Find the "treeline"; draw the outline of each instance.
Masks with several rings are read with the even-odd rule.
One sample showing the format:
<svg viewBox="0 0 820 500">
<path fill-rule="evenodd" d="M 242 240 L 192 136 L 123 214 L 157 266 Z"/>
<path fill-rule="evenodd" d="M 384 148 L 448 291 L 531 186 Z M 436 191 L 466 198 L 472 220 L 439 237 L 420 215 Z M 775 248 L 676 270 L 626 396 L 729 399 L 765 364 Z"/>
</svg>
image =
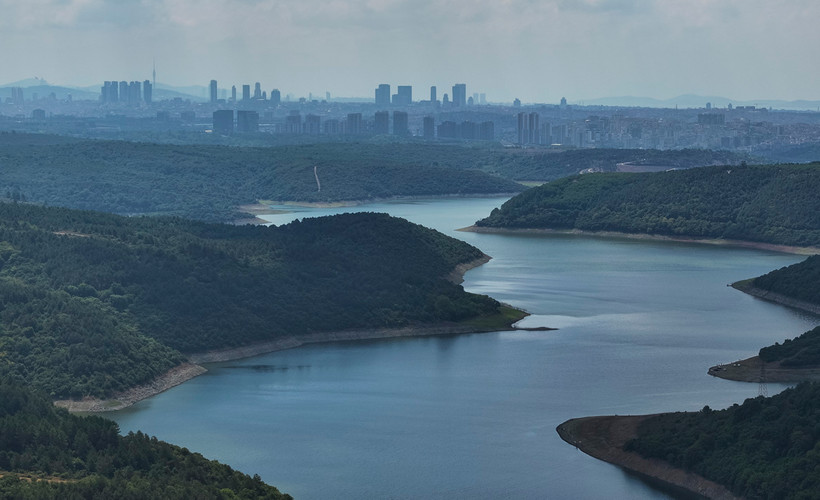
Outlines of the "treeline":
<svg viewBox="0 0 820 500">
<path fill-rule="evenodd" d="M 103 211 L 125 215 L 142 214 L 175 215 L 210 221 L 227 221 L 241 217 L 235 207 L 261 200 L 308 202 L 356 201 L 405 196 L 476 195 L 519 192 L 524 188 L 515 181 L 549 181 L 591 169 L 613 172 L 618 163 L 627 162 L 683 168 L 713 164 L 734 164 L 748 158 L 734 153 L 703 150 L 662 151 L 650 150 L 547 150 L 387 141 L 330 142 L 262 147 L 233 147 L 204 144 L 169 144 L 84 140 L 45 135 L 0 133 L 0 197 L 74 208 Z M 316 166 L 322 187 L 319 191 L 314 174 Z"/>
<path fill-rule="evenodd" d="M 751 284 L 755 287 L 820 306 L 820 255 L 813 255 L 804 261 L 768 273 L 753 279 Z"/>
<path fill-rule="evenodd" d="M 488 217 L 475 224 L 479 226 L 509 228 L 546 228 L 609 231 L 701 238 L 720 238 L 800 246 L 820 246 L 820 163 L 800 165 L 712 167 L 643 174 L 607 173 L 582 175 L 558 180 L 526 191 L 508 201 Z"/>
<path fill-rule="evenodd" d="M 0 497 L 19 499 L 118 499 L 137 498 L 198 499 L 287 499 L 291 497 L 266 484 L 257 476 L 252 478 L 218 462 L 207 460 L 199 454 L 164 442 L 139 432 L 120 437 L 117 423 L 98 417 L 77 417 L 53 406 L 46 397 L 0 377 Z"/>
<path fill-rule="evenodd" d="M 673 413 L 658 415 L 644 421 L 638 430 L 638 437 L 626 444 L 627 451 L 634 451 L 646 457 L 660 459 L 726 486 L 735 494 L 750 499 L 802 499 L 817 498 L 820 485 L 820 385 L 813 383 L 803 383 L 772 397 L 748 399 L 741 405 L 736 404 L 726 410 L 714 411 L 708 407 L 697 413 Z"/>
<path fill-rule="evenodd" d="M 238 346 L 284 336 L 349 329 L 391 327 L 465 320 L 497 314 L 500 305 L 489 297 L 470 294 L 444 278 L 455 266 L 484 256 L 477 248 L 432 230 L 384 214 L 360 213 L 296 221 L 282 227 L 236 226 L 189 221 L 180 218 L 124 217 L 100 213 L 8 203 L 0 205 L 0 373 L 30 382 L 55 397 L 104 396 L 145 381 L 180 362 L 180 353 Z"/>
<path fill-rule="evenodd" d="M 820 365 L 820 325 L 794 339 L 786 339 L 783 344 L 777 343 L 771 346 L 765 347 L 760 349 L 759 354 L 760 359 L 766 362 L 774 362 L 779 361 L 781 366 L 786 367 L 797 368 Z"/>
</svg>

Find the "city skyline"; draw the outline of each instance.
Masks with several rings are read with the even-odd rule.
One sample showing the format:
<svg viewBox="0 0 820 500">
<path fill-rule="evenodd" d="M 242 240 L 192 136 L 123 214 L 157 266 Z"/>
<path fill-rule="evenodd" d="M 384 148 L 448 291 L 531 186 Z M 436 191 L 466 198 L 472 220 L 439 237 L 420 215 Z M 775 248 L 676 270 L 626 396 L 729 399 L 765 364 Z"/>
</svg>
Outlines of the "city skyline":
<svg viewBox="0 0 820 500">
<path fill-rule="evenodd" d="M 80 86 L 98 85 L 114 73 L 129 81 L 142 81 L 150 76 L 155 58 L 159 80 L 169 85 L 207 85 L 210 80 L 238 82 L 277 82 L 267 87 L 352 97 L 370 96 L 375 82 L 395 82 L 425 90 L 433 85 L 449 90 L 453 82 L 467 82 L 471 91 L 485 93 L 493 102 L 556 102 L 564 95 L 571 101 L 620 96 L 642 96 L 665 99 L 684 94 L 723 95 L 736 100 L 774 99 L 817 99 L 820 70 L 812 62 L 820 37 L 812 23 L 820 14 L 820 4 L 807 0 L 700 0 L 696 1 L 626 0 L 564 0 L 489 2 L 409 2 L 401 0 L 341 1 L 328 4 L 245 0 L 238 2 L 63 0 L 41 0 L 35 3 L 0 0 L 5 15 L 0 22 L 2 43 L 18 49 L 7 52 L 0 79 L 8 82 L 36 75 L 56 84 Z"/>
</svg>

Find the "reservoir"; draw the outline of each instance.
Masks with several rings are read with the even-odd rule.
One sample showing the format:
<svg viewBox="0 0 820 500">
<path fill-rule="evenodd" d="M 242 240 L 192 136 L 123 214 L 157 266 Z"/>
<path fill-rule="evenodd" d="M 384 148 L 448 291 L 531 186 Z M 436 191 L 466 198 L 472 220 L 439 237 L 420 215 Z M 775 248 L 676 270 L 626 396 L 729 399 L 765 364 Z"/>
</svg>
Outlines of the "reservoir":
<svg viewBox="0 0 820 500">
<path fill-rule="evenodd" d="M 566 419 L 589 415 L 632 414 L 724 408 L 765 391 L 771 396 L 786 386 L 731 382 L 707 376 L 707 367 L 755 355 L 760 347 L 798 335 L 818 324 L 818 318 L 752 298 L 725 285 L 803 260 L 801 256 L 730 247 L 567 235 L 510 235 L 458 232 L 502 204 L 505 198 L 453 199 L 373 204 L 354 208 L 308 209 L 265 217 L 276 225 L 300 218 L 355 210 L 385 212 L 428 226 L 475 245 L 494 259 L 465 275 L 464 289 L 488 295 L 532 313 L 526 325 L 557 327 L 556 331 L 516 331 L 456 336 L 313 345 L 232 362 L 208 365 L 209 373 L 125 410 L 106 415 L 118 422 L 123 433 L 138 429 L 255 475 L 298 499 L 357 498 L 573 498 L 577 499 L 672 498 L 668 492 L 578 451 L 558 438 L 555 427 Z"/>
</svg>

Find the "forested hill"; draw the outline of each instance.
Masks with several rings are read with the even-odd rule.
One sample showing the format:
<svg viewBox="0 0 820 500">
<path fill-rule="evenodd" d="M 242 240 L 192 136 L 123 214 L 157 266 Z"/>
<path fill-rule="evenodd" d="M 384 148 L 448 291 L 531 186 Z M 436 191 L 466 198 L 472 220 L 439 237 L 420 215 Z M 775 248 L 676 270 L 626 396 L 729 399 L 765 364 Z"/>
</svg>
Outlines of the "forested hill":
<svg viewBox="0 0 820 500">
<path fill-rule="evenodd" d="M 594 231 L 610 231 L 699 238 L 719 238 L 798 246 L 820 246 L 820 163 L 804 165 L 713 167 L 643 174 L 611 173 L 581 175 L 563 179 L 528 190 L 513 198 L 475 225 L 487 227 L 576 229 Z"/>
<path fill-rule="evenodd" d="M 662 151 L 642 150 L 578 150 L 562 151 L 402 142 L 336 142 L 268 147 L 234 147 L 198 144 L 180 145 L 84 140 L 45 135 L 0 133 L 0 196 L 72 208 L 96 210 L 127 215 L 142 214 L 177 215 L 195 219 L 224 222 L 239 217 L 235 207 L 261 200 L 304 202 L 362 201 L 401 196 L 476 195 L 519 192 L 524 188 L 515 181 L 549 181 L 586 170 L 614 171 L 619 163 L 629 162 L 638 167 L 690 168 L 713 164 L 736 164 L 749 158 L 734 153 L 703 150 Z M 315 166 L 321 187 L 316 183 Z"/>
<path fill-rule="evenodd" d="M 0 210 L 0 373 L 30 382 L 56 398 L 105 395 L 147 381 L 183 360 L 179 352 L 193 352 L 244 345 L 278 337 L 347 329 L 394 327 L 462 320 L 496 314 L 500 304 L 486 296 L 472 295 L 444 278 L 455 266 L 484 257 L 478 249 L 432 230 L 384 214 L 362 213 L 297 221 L 282 227 L 238 226 L 194 222 L 177 218 L 124 217 L 100 213 L 5 203 Z"/>
<path fill-rule="evenodd" d="M 524 188 L 517 183 L 475 168 L 477 155 L 465 147 L 427 149 L 423 144 L 395 151 L 389 146 L 344 143 L 270 148 L 239 148 L 219 146 L 187 145 L 183 146 L 106 141 L 86 141 L 61 144 L 8 144 L 0 147 L 0 196 L 57 206 L 104 211 L 126 215 L 135 214 L 177 215 L 195 219 L 224 222 L 239 217 L 236 207 L 262 200 L 305 202 L 359 201 L 401 196 L 478 195 L 519 192 Z M 437 158 L 440 152 L 448 161 Z"/>
<path fill-rule="evenodd" d="M 814 255 L 801 262 L 771 272 L 753 279 L 750 283 L 753 287 L 771 292 L 819 306 L 820 306 L 820 255 Z"/>
<path fill-rule="evenodd" d="M 258 476 L 252 478 L 217 462 L 208 460 L 197 453 L 157 440 L 139 432 L 120 437 L 116 423 L 99 417 L 79 417 L 54 407 L 47 398 L 22 386 L 0 378 L 0 497 L 12 499 L 95 499 L 156 498 L 185 500 L 192 499 L 287 499 L 291 497 L 262 482 Z"/>
<path fill-rule="evenodd" d="M 801 499 L 816 498 L 820 487 L 820 428 L 817 424 L 820 419 L 820 384 L 804 383 L 770 398 L 758 397 L 720 411 L 714 411 L 705 406 L 701 412 L 663 414 L 644 421 L 638 431 L 638 438 L 627 444 L 626 448 L 647 457 L 660 459 L 724 485 L 735 494 L 749 499 Z"/>
</svg>

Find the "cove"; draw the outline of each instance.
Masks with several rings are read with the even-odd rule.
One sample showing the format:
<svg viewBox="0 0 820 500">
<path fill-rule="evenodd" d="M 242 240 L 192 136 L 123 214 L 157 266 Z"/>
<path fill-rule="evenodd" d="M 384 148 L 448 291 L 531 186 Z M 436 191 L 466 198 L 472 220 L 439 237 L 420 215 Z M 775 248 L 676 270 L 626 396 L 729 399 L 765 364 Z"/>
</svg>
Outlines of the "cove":
<svg viewBox="0 0 820 500">
<path fill-rule="evenodd" d="M 570 235 L 507 235 L 458 232 L 506 200 L 469 198 L 387 203 L 335 209 L 307 209 L 267 217 L 276 225 L 297 218 L 355 210 L 389 212 L 469 242 L 494 258 L 488 263 L 466 273 L 464 285 L 469 292 L 484 293 L 533 313 L 526 325 L 559 327 L 547 332 L 514 331 L 439 338 L 418 338 L 316 345 L 208 366 L 209 373 L 110 416 L 125 432 L 138 429 L 260 477 L 296 498 L 317 499 L 342 497 L 379 498 L 668 498 L 675 495 L 565 445 L 554 428 L 571 417 L 607 414 L 635 414 L 725 407 L 758 394 L 758 386 L 712 378 L 705 373 L 709 366 L 754 355 L 760 347 L 798 335 L 817 324 L 816 318 L 755 299 L 725 285 L 797 262 L 804 257 L 748 249 Z M 770 384 L 767 391 L 772 395 L 786 386 Z"/>
</svg>

